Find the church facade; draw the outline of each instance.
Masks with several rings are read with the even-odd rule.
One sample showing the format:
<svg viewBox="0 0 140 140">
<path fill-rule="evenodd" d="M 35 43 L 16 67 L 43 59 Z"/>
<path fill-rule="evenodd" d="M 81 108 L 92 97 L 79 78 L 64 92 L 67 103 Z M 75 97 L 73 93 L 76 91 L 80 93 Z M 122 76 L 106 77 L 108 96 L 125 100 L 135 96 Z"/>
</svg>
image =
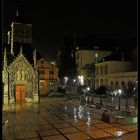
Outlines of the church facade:
<svg viewBox="0 0 140 140">
<path fill-rule="evenodd" d="M 38 59 L 43 58 L 37 50 L 32 48 L 32 25 L 28 23 L 23 21 L 19 11 L 17 11 L 16 20 L 13 20 L 11 24 L 11 28 L 8 32 L 8 44 L 4 45 L 3 46 L 3 59 L 2 72 L 3 92 L 3 104 L 15 103 L 32 102 L 39 102 L 39 80 L 38 71 L 36 67 L 36 63 Z"/>
</svg>

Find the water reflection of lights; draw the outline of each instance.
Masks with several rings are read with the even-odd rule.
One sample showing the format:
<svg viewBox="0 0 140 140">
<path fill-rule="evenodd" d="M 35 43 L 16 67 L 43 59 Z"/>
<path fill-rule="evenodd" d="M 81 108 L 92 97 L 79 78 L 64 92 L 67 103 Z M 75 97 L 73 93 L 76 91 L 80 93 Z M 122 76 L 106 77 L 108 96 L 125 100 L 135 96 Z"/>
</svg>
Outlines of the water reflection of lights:
<svg viewBox="0 0 140 140">
<path fill-rule="evenodd" d="M 83 116 L 83 113 L 84 111 L 82 106 L 79 106 L 78 111 L 79 109 L 78 114 L 78 116 L 81 120 Z"/>
<path fill-rule="evenodd" d="M 117 138 L 118 137 L 122 136 L 125 132 L 121 131 L 118 131 L 114 132 L 114 134 Z"/>
<path fill-rule="evenodd" d="M 88 117 L 90 114 L 90 112 L 87 112 Z"/>
<path fill-rule="evenodd" d="M 91 117 L 89 116 L 87 116 L 87 125 L 90 125 L 91 123 Z"/>
<path fill-rule="evenodd" d="M 77 110 L 78 109 L 74 108 L 74 122 L 78 122 L 77 115 Z"/>
<path fill-rule="evenodd" d="M 67 106 L 65 106 L 64 109 L 67 110 Z"/>
</svg>

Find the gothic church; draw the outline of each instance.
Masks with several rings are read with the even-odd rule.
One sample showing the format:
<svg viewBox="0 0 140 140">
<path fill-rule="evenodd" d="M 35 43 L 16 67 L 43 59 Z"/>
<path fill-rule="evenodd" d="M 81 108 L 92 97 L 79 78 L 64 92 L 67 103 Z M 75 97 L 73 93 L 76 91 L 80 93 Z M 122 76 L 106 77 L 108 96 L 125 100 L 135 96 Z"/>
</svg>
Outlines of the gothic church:
<svg viewBox="0 0 140 140">
<path fill-rule="evenodd" d="M 3 45 L 3 63 L 2 72 L 3 92 L 3 104 L 15 103 L 32 102 L 38 102 L 39 100 L 39 77 L 36 65 L 37 60 L 42 58 L 41 54 L 35 49 L 32 48 L 32 24 L 29 24 L 25 18 L 23 12 L 22 6 L 22 2 L 20 1 L 19 5 L 16 12 L 16 16 L 12 21 L 11 25 L 11 29 L 8 32 L 8 43 L 7 45 Z"/>
</svg>

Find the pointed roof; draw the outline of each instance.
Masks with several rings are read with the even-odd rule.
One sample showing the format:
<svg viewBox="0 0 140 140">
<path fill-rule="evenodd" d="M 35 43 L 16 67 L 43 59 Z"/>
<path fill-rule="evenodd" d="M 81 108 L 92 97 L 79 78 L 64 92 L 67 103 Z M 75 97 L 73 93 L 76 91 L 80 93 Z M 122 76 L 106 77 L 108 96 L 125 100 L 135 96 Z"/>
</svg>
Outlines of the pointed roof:
<svg viewBox="0 0 140 140">
<path fill-rule="evenodd" d="M 8 66 L 13 60 L 14 62 L 14 60 L 19 54 L 21 50 L 21 44 L 17 43 L 15 43 L 14 48 L 14 55 L 15 56 L 11 55 L 10 49 L 10 45 L 6 44 L 3 45 L 3 49 L 4 48 L 6 47 L 7 53 L 7 62 Z M 26 43 L 22 44 L 22 52 L 23 54 L 29 62 L 29 63 L 33 65 L 34 63 L 33 56 L 33 52 L 34 50 L 30 44 L 24 44 Z M 38 60 L 42 58 L 42 56 L 40 52 L 38 51 L 36 51 L 36 60 Z"/>
</svg>

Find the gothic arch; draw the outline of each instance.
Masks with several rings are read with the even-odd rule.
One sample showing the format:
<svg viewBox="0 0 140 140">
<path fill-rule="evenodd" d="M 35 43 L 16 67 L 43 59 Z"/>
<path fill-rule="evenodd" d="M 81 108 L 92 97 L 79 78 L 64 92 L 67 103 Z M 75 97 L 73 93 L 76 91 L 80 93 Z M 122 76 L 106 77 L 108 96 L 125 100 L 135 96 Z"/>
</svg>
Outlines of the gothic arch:
<svg viewBox="0 0 140 140">
<path fill-rule="evenodd" d="M 15 99 L 16 95 L 15 96 L 17 89 L 16 91 L 17 87 L 17 86 L 22 85 L 26 88 L 24 88 L 25 90 L 25 98 L 30 98 L 34 99 L 34 94 L 38 94 L 38 74 L 36 70 L 34 69 L 33 68 L 31 64 L 30 66 L 30 64 L 22 54 L 20 54 L 14 62 L 13 62 L 9 68 L 9 75 L 10 95 L 11 99 L 13 96 Z"/>
</svg>

